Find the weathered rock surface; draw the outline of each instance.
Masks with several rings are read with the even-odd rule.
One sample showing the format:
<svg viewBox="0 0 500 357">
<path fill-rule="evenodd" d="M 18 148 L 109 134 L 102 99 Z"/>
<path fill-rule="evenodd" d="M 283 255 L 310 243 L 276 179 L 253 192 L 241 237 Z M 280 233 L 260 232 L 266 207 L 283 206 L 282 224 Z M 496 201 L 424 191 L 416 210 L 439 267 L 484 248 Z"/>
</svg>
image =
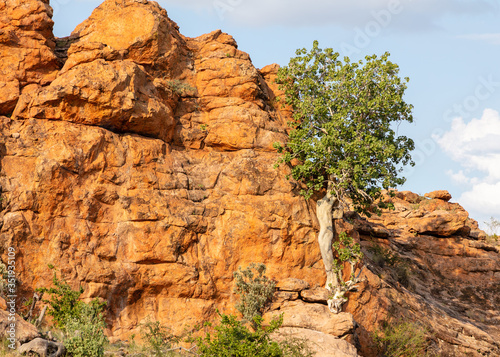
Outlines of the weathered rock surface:
<svg viewBox="0 0 500 357">
<path fill-rule="evenodd" d="M 172 94 L 166 81 L 158 80 L 153 82 L 143 68 L 130 60 L 108 62 L 102 59 L 98 59 L 91 62 L 79 65 L 70 70 L 59 75 L 50 85 L 35 92 L 23 94 L 13 114 L 16 119 L 23 119 L 34 118 L 56 120 L 63 120 L 81 124 L 100 126 L 116 132 L 131 132 L 161 138 L 167 141 L 172 138 L 175 128 L 173 109 L 168 103 Z"/>
<path fill-rule="evenodd" d="M 419 199 L 415 204 L 414 197 L 396 194 L 396 198 L 387 198 L 397 208 L 393 211 L 385 211 L 380 217 L 374 216 L 370 218 L 371 224 L 384 224 L 391 234 L 386 237 L 352 231 L 358 224 L 344 225 L 343 229 L 351 230 L 354 236 L 359 236 L 366 255 L 365 268 L 362 275 L 366 280 L 359 285 L 359 291 L 350 295 L 346 310 L 352 313 L 360 327 L 356 332 L 361 346 L 368 346 L 366 328 L 392 316 L 401 316 L 418 321 L 428 327 L 434 351 L 438 351 L 439 355 L 454 356 L 470 355 L 475 356 L 499 354 L 500 348 L 499 307 L 500 301 L 500 249 L 469 235 L 472 228 L 477 230 L 477 223 L 467 218 L 467 213 L 458 205 L 435 199 Z M 419 234 L 410 223 L 417 222 L 414 216 L 431 217 L 437 212 L 447 217 L 446 221 L 437 220 L 429 221 L 426 229 L 435 235 Z M 376 355 L 364 347 L 363 355 Z M 445 234 L 450 226 L 460 228 Z"/>
<path fill-rule="evenodd" d="M 433 199 L 438 199 L 443 200 L 447 202 L 452 198 L 451 194 L 448 191 L 444 190 L 437 190 L 425 194 L 424 196 Z"/>
<path fill-rule="evenodd" d="M 301 291 L 300 294 L 302 300 L 309 302 L 317 302 L 326 303 L 330 296 L 330 292 L 325 288 L 321 287 L 315 287 L 317 288 L 308 289 Z"/>
<path fill-rule="evenodd" d="M 20 346 L 17 352 L 22 355 L 26 354 L 31 355 L 35 354 L 42 357 L 58 357 L 62 356 L 66 353 L 66 349 L 62 343 L 58 342 L 49 341 L 41 338 L 36 338 L 31 341 Z"/>
<path fill-rule="evenodd" d="M 19 4 L 12 0 L 0 4 L 0 26 L 37 40 L 0 41 L 0 54 L 21 53 L 26 59 L 14 76 L 1 77 L 9 88 L 0 103 L 7 117 L 0 115 L 0 251 L 4 260 L 8 246 L 16 247 L 16 273 L 20 277 L 19 298 L 31 296 L 34 288 L 51 285 L 52 273 L 46 266 L 52 263 L 75 288 L 83 284 L 86 299 L 99 296 L 108 302 L 107 321 L 111 338 L 127 339 L 147 319 L 158 320 L 179 332 L 215 315 L 216 308 L 234 314 L 233 271 L 252 262 L 265 262 L 268 276 L 278 282 L 280 290 L 269 314 L 285 313 L 285 327 L 307 329 L 310 336 L 347 336 L 363 356 L 373 355 L 370 333 L 384 320 L 397 314 L 423 322 L 429 329 L 429 338 L 442 356 L 499 355 L 499 249 L 483 240 L 484 235 L 459 204 L 447 202 L 445 194 L 426 199 L 410 192 L 398 192 L 392 200 L 396 209 L 367 219 L 352 214 L 352 224 L 339 224 L 361 242 L 366 258 L 358 291 L 350 294 L 339 324 L 334 322 L 317 287 L 325 284 L 324 269 L 316 239 L 318 228 L 314 213 L 315 205 L 298 195 L 297 184 L 286 179 L 286 168 L 274 169 L 277 156 L 271 144 L 285 139 L 290 111 L 277 106 L 276 64 L 257 70 L 231 36 L 218 31 L 195 38 L 184 38 L 158 4 L 142 0 L 106 1 L 67 38 L 54 40 L 61 45 L 55 52 L 47 3 L 30 0 L 22 8 L 35 16 L 14 20 Z M 12 61 L 1 61 L 0 70 L 9 72 Z M 374 245 L 382 247 L 382 256 L 375 257 Z M 40 57 L 30 57 L 41 45 Z M 145 26 L 134 26 L 138 17 Z"/>
<path fill-rule="evenodd" d="M 355 322 L 352 314 L 344 312 L 337 314 L 330 313 L 328 307 L 322 304 L 307 303 L 300 301 L 287 302 L 283 303 L 279 311 L 265 314 L 264 318 L 271 319 L 281 313 L 284 314 L 282 327 L 306 327 L 311 330 L 317 331 L 332 335 L 336 337 L 341 337 L 354 332 L 355 326 Z"/>
<path fill-rule="evenodd" d="M 288 278 L 281 280 L 277 283 L 276 287 L 278 290 L 285 291 L 299 292 L 305 289 L 309 289 L 309 283 L 300 279 L 292 278 Z"/>
<path fill-rule="evenodd" d="M 283 327 L 278 330 L 278 332 L 272 335 L 273 340 L 280 341 L 293 339 L 306 340 L 310 349 L 314 354 L 315 357 L 357 357 L 358 355 L 355 347 L 346 341 L 325 333 L 304 328 Z"/>
<path fill-rule="evenodd" d="M 36 327 L 31 324 L 27 322 L 20 316 L 16 313 L 12 314 L 8 311 L 4 310 L 0 310 L 0 339 L 7 339 L 11 338 L 15 335 L 15 340 L 9 341 L 10 342 L 14 341 L 16 344 L 16 346 L 25 342 L 30 341 L 36 338 L 40 335 Z"/>
<path fill-rule="evenodd" d="M 51 20 L 52 10 L 47 0 L 2 0 L 0 4 L 0 115 L 10 115 L 15 107 L 23 88 L 30 85 L 37 87 L 46 85 L 54 79 L 59 68 L 59 64 L 53 51 L 55 47 L 54 37 L 52 33 L 53 21 Z"/>
</svg>

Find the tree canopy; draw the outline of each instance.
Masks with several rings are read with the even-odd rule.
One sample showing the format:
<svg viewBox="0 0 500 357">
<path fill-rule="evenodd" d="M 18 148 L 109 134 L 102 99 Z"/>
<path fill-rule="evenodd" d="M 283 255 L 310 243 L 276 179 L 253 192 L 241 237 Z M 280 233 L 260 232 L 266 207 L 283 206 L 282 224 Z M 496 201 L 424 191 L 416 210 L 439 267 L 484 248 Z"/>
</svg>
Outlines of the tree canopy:
<svg viewBox="0 0 500 357">
<path fill-rule="evenodd" d="M 398 174 L 402 171 L 401 165 L 413 164 L 409 151 L 414 149 L 414 141 L 404 136 L 397 136 L 392 124 L 404 121 L 412 122 L 412 105 L 406 103 L 403 98 L 408 78 L 401 79 L 398 75 L 399 67 L 388 60 L 389 52 L 379 57 L 374 55 L 365 57 L 365 61 L 353 62 L 347 57 L 339 59 L 340 55 L 331 48 L 321 50 L 316 40 L 311 50 L 299 49 L 288 65 L 279 70 L 277 82 L 285 93 L 285 102 L 292 107 L 294 115 L 288 142 L 274 144 L 281 154 L 280 163 L 291 164 L 291 174 L 293 178 L 304 183 L 307 188 L 301 192 L 308 198 L 315 192 L 325 188 L 344 205 L 349 198 L 356 210 L 366 212 L 372 201 L 380 196 L 381 189 L 388 189 L 404 183 L 405 179 Z"/>
</svg>

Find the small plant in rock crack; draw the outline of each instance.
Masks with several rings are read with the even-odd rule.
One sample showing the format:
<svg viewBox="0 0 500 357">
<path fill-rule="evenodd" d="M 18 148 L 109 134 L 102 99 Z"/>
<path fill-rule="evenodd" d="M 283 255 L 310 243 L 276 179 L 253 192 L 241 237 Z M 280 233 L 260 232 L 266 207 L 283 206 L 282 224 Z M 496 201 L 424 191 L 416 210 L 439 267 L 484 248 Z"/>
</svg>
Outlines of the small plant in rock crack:
<svg viewBox="0 0 500 357">
<path fill-rule="evenodd" d="M 375 244 L 368 248 L 368 251 L 373 254 L 371 258 L 374 263 L 380 267 L 388 267 L 392 268 L 392 272 L 394 277 L 399 283 L 408 288 L 410 285 L 410 273 L 408 264 L 400 257 L 395 253 L 389 249 L 381 247 L 380 245 Z"/>
<path fill-rule="evenodd" d="M 223 357 L 227 356 L 240 357 L 313 357 L 307 340 L 293 337 L 282 336 L 278 331 L 283 322 L 283 314 L 274 317 L 264 325 L 262 314 L 266 306 L 272 299 L 275 289 L 275 283 L 265 276 L 266 266 L 261 263 L 252 263 L 245 269 L 239 268 L 234 274 L 236 282 L 235 292 L 240 294 L 240 300 L 236 307 L 243 316 L 243 320 L 239 320 L 236 316 L 219 313 L 220 323 L 214 326 L 210 322 L 204 325 L 211 330 L 205 336 L 197 338 L 198 356 L 203 357 Z M 273 341 L 279 336 L 271 336 L 272 332 L 280 336 L 279 341 Z"/>
<path fill-rule="evenodd" d="M 183 95 L 187 93 L 188 92 L 192 92 L 196 90 L 196 89 L 187 83 L 177 79 L 173 80 L 168 80 L 166 83 L 170 90 L 174 93 L 178 95 Z"/>
<path fill-rule="evenodd" d="M 387 265 L 392 266 L 396 265 L 400 259 L 400 258 L 389 249 L 388 249 L 376 244 L 374 244 L 367 249 L 372 255 L 372 259 L 374 263 L 381 267 L 383 267 Z"/>
</svg>

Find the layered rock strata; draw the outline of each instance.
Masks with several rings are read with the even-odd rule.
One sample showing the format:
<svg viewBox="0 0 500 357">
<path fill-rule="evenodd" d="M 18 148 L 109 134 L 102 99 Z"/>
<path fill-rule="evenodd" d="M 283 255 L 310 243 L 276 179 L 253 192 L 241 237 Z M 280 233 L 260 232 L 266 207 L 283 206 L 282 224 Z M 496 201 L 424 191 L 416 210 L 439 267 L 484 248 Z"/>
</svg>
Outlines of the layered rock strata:
<svg viewBox="0 0 500 357">
<path fill-rule="evenodd" d="M 366 255 L 359 292 L 351 293 L 340 325 L 325 309 L 324 270 L 316 240 L 318 226 L 314 213 L 315 205 L 299 196 L 297 184 L 286 179 L 287 168 L 274 169 L 277 158 L 272 143 L 285 140 L 290 112 L 276 104 L 275 97 L 281 95 L 274 81 L 278 67 L 273 65 L 257 70 L 232 37 L 218 30 L 196 38 L 185 38 L 157 3 L 140 0 L 106 1 L 66 39 L 53 39 L 50 7 L 44 1 L 9 0 L 0 3 L 0 75 L 0 144 L 1 225 L 0 250 L 4 259 L 8 247 L 16 247 L 16 272 L 20 280 L 18 306 L 38 287 L 51 285 L 52 271 L 46 265 L 55 264 L 58 273 L 75 287 L 84 286 L 86 300 L 97 296 L 107 301 L 108 334 L 114 339 L 126 339 L 148 319 L 159 320 L 178 333 L 216 315 L 216 308 L 229 313 L 234 312 L 233 271 L 252 262 L 265 262 L 270 277 L 279 282 L 279 290 L 269 314 L 285 312 L 285 327 L 290 333 L 306 335 L 313 339 L 327 338 L 329 345 L 343 345 L 345 353 L 356 354 L 339 336 L 354 344 L 362 356 L 374 355 L 369 334 L 384 320 L 397 314 L 424 322 L 434 349 L 450 356 L 499 354 L 500 333 L 498 329 L 499 247 L 490 244 L 466 212 L 443 192 L 435 192 L 427 199 L 404 191 L 392 199 L 396 209 L 368 219 L 354 215 L 336 229 L 345 229 L 361 242 Z M 318 314 L 318 324 L 308 326 L 306 315 Z"/>
</svg>

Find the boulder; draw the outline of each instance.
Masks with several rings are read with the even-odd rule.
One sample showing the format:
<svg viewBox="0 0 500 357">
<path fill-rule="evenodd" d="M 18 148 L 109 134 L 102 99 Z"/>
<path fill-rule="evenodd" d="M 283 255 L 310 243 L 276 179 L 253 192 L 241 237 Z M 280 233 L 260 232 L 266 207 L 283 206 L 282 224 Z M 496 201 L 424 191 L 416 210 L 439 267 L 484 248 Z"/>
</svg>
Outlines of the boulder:
<svg viewBox="0 0 500 357">
<path fill-rule="evenodd" d="M 450 236 L 456 233 L 460 232 L 462 235 L 467 236 L 471 229 L 466 225 L 468 217 L 468 212 L 455 212 L 440 210 L 427 213 L 421 217 L 409 218 L 407 222 L 410 231 L 420 234 L 426 234 L 440 236 Z"/>
<path fill-rule="evenodd" d="M 98 59 L 88 63 L 81 64 L 63 73 L 48 86 L 44 87 L 33 93 L 25 93 L 21 97 L 13 115 L 19 119 L 40 118 L 38 119 L 62 120 L 80 124 L 90 125 L 103 127 L 113 131 L 134 133 L 161 138 L 168 142 L 172 137 L 175 127 L 173 108 L 168 104 L 168 97 L 172 95 L 165 81 L 154 81 L 148 76 L 143 67 L 131 61 L 116 61 L 108 62 L 102 59 Z"/>
<path fill-rule="evenodd" d="M 353 345 L 346 341 L 325 333 L 305 328 L 282 327 L 277 332 L 272 334 L 271 338 L 277 342 L 286 341 L 304 341 L 314 357 L 357 357 L 359 356 L 356 349 Z"/>
<path fill-rule="evenodd" d="M 395 196 L 407 202 L 412 204 L 416 204 L 421 201 L 421 199 L 419 195 L 410 191 L 398 191 Z"/>
<path fill-rule="evenodd" d="M 93 11 L 90 17 L 77 26 L 70 36 L 72 42 L 68 51 L 68 58 L 62 70 L 64 72 L 79 64 L 90 62 L 98 58 L 104 58 L 108 60 L 121 59 L 127 59 L 144 66 L 154 73 L 162 71 L 161 75 L 170 78 L 176 77 L 189 70 L 186 43 L 178 31 L 178 26 L 168 18 L 167 12 L 155 2 L 149 1 L 125 0 L 106 0 Z"/>
<path fill-rule="evenodd" d="M 437 190 L 425 194 L 424 196 L 433 199 L 437 199 L 442 200 L 448 202 L 452 197 L 450 193 L 448 191 L 444 190 Z"/>
<path fill-rule="evenodd" d="M 343 312 L 336 314 L 332 314 L 326 305 L 321 304 L 305 303 L 299 300 L 284 303 L 279 311 L 275 312 L 271 312 L 264 314 L 264 318 L 270 320 L 274 317 L 283 314 L 283 327 L 292 327 L 301 328 L 305 327 L 312 330 L 318 331 L 338 337 L 353 333 L 356 325 L 352 314 Z"/>
<path fill-rule="evenodd" d="M 309 283 L 300 279 L 292 278 L 288 278 L 281 280 L 277 283 L 276 287 L 278 290 L 285 291 L 299 292 L 305 289 L 309 288 Z"/>
<path fill-rule="evenodd" d="M 0 115 L 11 115 L 24 88 L 31 84 L 39 86 L 49 84 L 56 76 L 60 65 L 54 53 L 55 43 L 52 31 L 53 25 L 51 8 L 48 0 L 5 0 L 0 3 Z"/>
<path fill-rule="evenodd" d="M 302 290 L 300 293 L 300 297 L 305 301 L 310 302 L 317 302 L 326 303 L 329 298 L 330 298 L 331 294 L 328 290 L 328 289 L 320 287 L 314 287 L 316 288 Z"/>
<path fill-rule="evenodd" d="M 58 357 L 62 356 L 66 353 L 66 349 L 62 343 L 58 342 L 51 341 L 40 338 L 36 338 L 31 341 L 27 343 L 23 344 L 19 347 L 18 351 L 21 355 L 26 354 L 30 355 L 35 354 L 41 357 Z"/>
<path fill-rule="evenodd" d="M 17 343 L 20 344 L 30 341 L 36 338 L 40 335 L 36 327 L 33 325 L 25 321 L 22 317 L 15 313 L 11 313 L 8 311 L 0 310 L 0 339 L 5 339 L 12 338 L 12 334 L 14 334 Z"/>
</svg>

